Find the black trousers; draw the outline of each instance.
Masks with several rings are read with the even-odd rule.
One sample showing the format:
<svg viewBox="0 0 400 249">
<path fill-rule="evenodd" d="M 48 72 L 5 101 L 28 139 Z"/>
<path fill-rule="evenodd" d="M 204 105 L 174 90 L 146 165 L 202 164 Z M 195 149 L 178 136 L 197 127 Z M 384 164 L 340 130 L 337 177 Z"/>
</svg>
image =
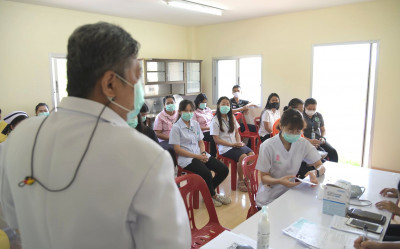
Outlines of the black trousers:
<svg viewBox="0 0 400 249">
<path fill-rule="evenodd" d="M 177 164 L 177 159 L 175 151 L 173 145 L 169 144 L 169 141 L 164 141 L 160 142 L 160 144 L 163 148 L 169 152 L 172 158 L 174 163 L 174 168 Z"/>
<path fill-rule="evenodd" d="M 201 176 L 205 181 L 209 189 L 211 196 L 216 195 L 215 188 L 220 185 L 227 176 L 229 172 L 228 167 L 214 157 L 210 157 L 208 162 L 204 163 L 197 159 L 193 159 L 191 164 L 187 165 L 185 169 Z M 215 175 L 214 178 L 212 177 L 211 170 L 214 171 Z"/>
<path fill-rule="evenodd" d="M 383 241 L 400 241 L 400 224 L 389 224 L 387 230 L 383 239 Z"/>
<path fill-rule="evenodd" d="M 338 162 L 338 156 L 337 152 L 330 144 L 326 142 L 325 144 L 321 144 L 320 147 L 321 147 L 327 152 L 328 152 L 329 161 L 336 162 Z"/>
<path fill-rule="evenodd" d="M 263 142 L 268 139 L 270 138 L 271 134 L 266 134 L 265 136 L 261 137 L 259 138 L 261 138 L 261 142 Z"/>
<path fill-rule="evenodd" d="M 204 136 L 203 141 L 209 142 L 210 151 L 210 155 L 214 157 L 216 157 L 217 152 L 216 149 L 216 145 L 213 139 L 213 137 L 214 136 L 210 135 L 210 131 L 208 131 L 203 133 Z"/>
</svg>

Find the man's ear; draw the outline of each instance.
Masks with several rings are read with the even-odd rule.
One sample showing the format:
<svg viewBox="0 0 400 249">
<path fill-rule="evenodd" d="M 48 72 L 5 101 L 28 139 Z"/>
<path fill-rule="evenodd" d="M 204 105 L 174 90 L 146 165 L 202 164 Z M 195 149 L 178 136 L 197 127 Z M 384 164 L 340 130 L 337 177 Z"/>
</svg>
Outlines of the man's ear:
<svg viewBox="0 0 400 249">
<path fill-rule="evenodd" d="M 115 93 L 116 88 L 116 84 L 118 84 L 117 78 L 114 72 L 112 71 L 106 71 L 103 75 L 101 79 L 100 78 L 101 84 L 101 90 L 102 92 L 105 96 L 114 98 L 116 95 L 116 91 Z"/>
</svg>

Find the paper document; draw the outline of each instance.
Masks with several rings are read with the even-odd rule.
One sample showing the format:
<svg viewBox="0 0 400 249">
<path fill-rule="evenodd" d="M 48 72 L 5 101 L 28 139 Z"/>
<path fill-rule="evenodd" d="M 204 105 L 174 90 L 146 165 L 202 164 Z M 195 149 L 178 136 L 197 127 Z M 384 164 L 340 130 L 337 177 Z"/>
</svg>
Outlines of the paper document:
<svg viewBox="0 0 400 249">
<path fill-rule="evenodd" d="M 306 179 L 303 179 L 296 177 L 296 180 L 300 181 L 300 182 L 309 184 L 313 186 L 318 185 L 318 184 L 313 183 L 308 179 L 304 178 Z"/>
<path fill-rule="evenodd" d="M 362 236 L 364 233 L 364 231 L 360 229 L 346 225 L 346 223 L 349 218 L 334 215 L 332 220 L 330 224 L 330 227 L 334 229 L 338 230 L 355 234 L 360 235 Z M 380 236 L 381 235 L 369 232 L 367 234 L 368 239 L 369 238 L 375 240 L 379 240 Z"/>
<path fill-rule="evenodd" d="M 257 242 L 254 240 L 244 235 L 235 234 L 235 233 L 229 231 L 225 231 L 212 240 L 205 245 L 200 248 L 203 249 L 216 249 L 214 248 L 223 249 L 235 249 L 239 245 L 246 245 L 251 246 L 255 249 L 257 248 Z"/>
<path fill-rule="evenodd" d="M 288 227 L 282 230 L 286 234 L 296 239 L 301 243 L 305 245 L 310 248 L 328 249 L 347 248 L 353 248 L 354 242 L 358 235 L 353 234 L 331 229 L 327 227 L 321 226 L 303 218 L 301 218 Z"/>
</svg>

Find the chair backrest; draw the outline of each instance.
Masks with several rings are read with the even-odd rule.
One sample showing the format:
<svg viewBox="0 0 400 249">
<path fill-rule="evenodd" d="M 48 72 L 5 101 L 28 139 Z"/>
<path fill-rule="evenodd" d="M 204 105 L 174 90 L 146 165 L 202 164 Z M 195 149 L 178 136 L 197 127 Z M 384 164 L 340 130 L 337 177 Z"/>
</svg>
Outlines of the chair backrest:
<svg viewBox="0 0 400 249">
<path fill-rule="evenodd" d="M 258 189 L 259 184 L 258 183 L 258 170 L 255 169 L 257 163 L 258 157 L 258 155 L 252 155 L 244 158 L 243 161 L 242 165 L 243 173 L 246 183 L 251 206 L 247 217 L 248 218 L 252 215 L 258 211 L 257 209 L 255 200 Z"/>
<path fill-rule="evenodd" d="M 278 127 L 280 123 L 280 119 L 281 118 L 277 119 L 273 125 L 272 131 L 270 136 L 272 137 L 278 134 L 279 134 L 280 130 L 279 131 Z"/>
<path fill-rule="evenodd" d="M 234 115 L 236 119 L 239 124 L 241 123 L 243 124 L 245 129 L 244 132 L 250 132 L 245 118 L 241 112 L 236 112 Z M 242 133 L 240 129 L 239 130 L 240 135 Z"/>
<path fill-rule="evenodd" d="M 256 131 L 258 134 L 258 132 L 260 128 L 261 117 L 255 117 L 254 120 L 254 124 L 256 127 Z"/>
<path fill-rule="evenodd" d="M 199 175 L 195 174 L 188 174 L 175 178 L 176 184 L 180 185 L 179 189 L 183 199 L 188 215 L 191 227 L 192 233 L 200 229 L 196 227 L 194 216 L 193 206 L 194 200 L 194 196 L 196 191 L 200 191 L 209 215 L 209 221 L 207 225 L 211 223 L 215 223 L 220 224 L 217 215 L 212 199 L 211 195 L 205 182 Z M 186 181 L 185 185 L 182 183 Z"/>
</svg>

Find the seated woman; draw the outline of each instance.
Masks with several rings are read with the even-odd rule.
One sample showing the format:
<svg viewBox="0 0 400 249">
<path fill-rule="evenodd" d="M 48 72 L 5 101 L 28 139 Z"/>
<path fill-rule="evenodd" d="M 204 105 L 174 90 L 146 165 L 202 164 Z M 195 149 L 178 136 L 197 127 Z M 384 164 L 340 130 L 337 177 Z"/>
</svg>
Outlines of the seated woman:
<svg viewBox="0 0 400 249">
<path fill-rule="evenodd" d="M 48 116 L 49 114 L 49 109 L 47 104 L 45 103 L 39 103 L 35 108 L 36 117 L 37 116 Z"/>
<path fill-rule="evenodd" d="M 271 93 L 268 98 L 267 101 L 265 108 L 262 112 L 260 116 L 260 124 L 259 135 L 262 141 L 262 142 L 266 140 L 271 137 L 272 129 L 274 124 L 276 120 L 280 118 L 279 105 L 280 107 L 280 100 L 279 95 L 275 93 Z"/>
<path fill-rule="evenodd" d="M 284 193 L 291 187 L 297 186 L 300 182 L 294 182 L 295 175 L 298 171 L 303 160 L 317 169 L 307 172 L 306 176 L 310 176 L 310 181 L 314 183 L 318 183 L 317 177 L 324 174 L 325 169 L 320 159 L 321 158 L 315 147 L 311 145 L 308 141 L 301 137 L 301 132 L 304 127 L 304 121 L 301 113 L 296 110 L 289 109 L 283 113 L 280 123 L 281 132 L 275 136 L 261 144 L 256 169 L 260 171 L 261 177 L 261 182 L 256 197 L 257 206 L 261 207 L 270 203 Z"/>
<path fill-rule="evenodd" d="M 328 154 L 329 160 L 334 162 L 338 162 L 338 155 L 336 150 L 326 141 L 325 137 L 325 130 L 323 117 L 320 113 L 316 112 L 317 102 L 314 98 L 309 98 L 305 101 L 304 118 L 308 126 L 304 129 L 304 133 L 305 137 L 309 139 L 312 144 L 317 147 L 319 146 L 323 148 Z"/>
<path fill-rule="evenodd" d="M 171 95 L 169 95 L 163 98 L 164 110 L 158 114 L 155 119 L 153 128 L 155 132 L 161 146 L 170 153 L 175 165 L 177 165 L 175 151 L 172 145 L 169 144 L 170 132 L 175 121 L 177 116 L 175 101 L 175 98 Z"/>
<path fill-rule="evenodd" d="M 297 98 L 294 98 L 289 101 L 288 106 L 285 106 L 283 110 L 284 111 L 288 110 L 289 109 L 295 109 L 303 113 L 304 109 L 304 102 L 301 100 Z M 280 130 L 279 129 L 280 118 L 278 118 L 273 125 L 272 131 L 271 133 L 271 137 L 275 136 L 275 135 L 279 134 Z M 302 136 L 303 137 L 304 137 L 303 133 Z"/>
<path fill-rule="evenodd" d="M 176 152 L 179 156 L 178 161 L 179 166 L 185 169 L 201 176 L 205 181 L 208 187 L 215 206 L 220 206 L 223 204 L 227 204 L 231 203 L 231 198 L 220 195 L 215 192 L 215 188 L 226 178 L 229 172 L 228 167 L 218 160 L 208 154 L 205 150 L 202 131 L 198 122 L 192 119 L 194 108 L 193 102 L 189 100 L 184 100 L 180 102 L 179 107 L 177 120 L 171 129 L 169 142 L 174 148 Z M 211 171 L 214 171 L 215 174 L 213 178 Z"/>
<path fill-rule="evenodd" d="M 213 119 L 211 125 L 210 129 L 210 133 L 213 137 L 214 141 L 218 144 L 218 148 L 220 155 L 230 158 L 237 162 L 237 169 L 239 181 L 238 182 L 238 186 L 239 190 L 243 192 L 247 192 L 247 188 L 243 178 L 242 166 L 242 162 L 245 157 L 250 155 L 254 155 L 254 152 L 242 142 L 238 131 L 239 125 L 236 120 L 233 116 L 232 111 L 230 107 L 230 103 L 229 98 L 224 96 L 225 97 L 220 97 L 217 103 L 217 109 L 216 114 Z"/>
<path fill-rule="evenodd" d="M 5 117 L 3 121 L 7 124 L 1 132 L 2 134 L 2 141 L 0 141 L 0 142 L 4 142 L 7 138 L 9 134 L 13 131 L 20 122 L 28 118 L 28 116 L 26 112 L 22 111 L 16 111 L 11 113 L 6 116 Z"/>
<path fill-rule="evenodd" d="M 147 119 L 147 114 L 149 113 L 149 109 L 147 105 L 146 106 L 145 102 L 140 110 L 141 121 L 145 126 L 149 126 L 149 123 Z"/>
<path fill-rule="evenodd" d="M 147 104 L 144 104 L 141 109 L 139 114 L 135 117 L 127 120 L 128 125 L 145 135 L 147 136 L 158 144 L 158 139 L 153 129 L 145 125 L 142 119 L 142 113 L 143 107 Z"/>
<path fill-rule="evenodd" d="M 357 249 L 372 248 L 370 249 L 377 248 L 387 249 L 396 248 L 400 248 L 400 224 L 389 224 L 383 239 L 384 242 L 372 241 L 367 239 L 363 240 L 361 236 L 354 242 L 354 247 Z M 380 210 L 386 210 L 390 212 L 394 215 L 400 216 L 400 208 L 395 202 L 386 200 L 376 203 L 375 206 Z M 396 203 L 399 197 L 400 185 L 400 181 L 399 181 L 397 189 L 393 188 L 385 188 L 380 191 L 380 193 L 383 197 L 396 198 Z"/>
<path fill-rule="evenodd" d="M 213 116 L 212 110 L 206 106 L 207 104 L 207 98 L 206 94 L 202 93 L 200 93 L 200 94 L 196 96 L 195 101 L 194 99 L 195 109 L 193 119 L 199 123 L 204 136 L 203 141 L 209 142 L 210 146 L 210 152 L 211 156 L 216 157 L 216 146 L 212 136 L 210 134 L 210 127 Z"/>
</svg>

